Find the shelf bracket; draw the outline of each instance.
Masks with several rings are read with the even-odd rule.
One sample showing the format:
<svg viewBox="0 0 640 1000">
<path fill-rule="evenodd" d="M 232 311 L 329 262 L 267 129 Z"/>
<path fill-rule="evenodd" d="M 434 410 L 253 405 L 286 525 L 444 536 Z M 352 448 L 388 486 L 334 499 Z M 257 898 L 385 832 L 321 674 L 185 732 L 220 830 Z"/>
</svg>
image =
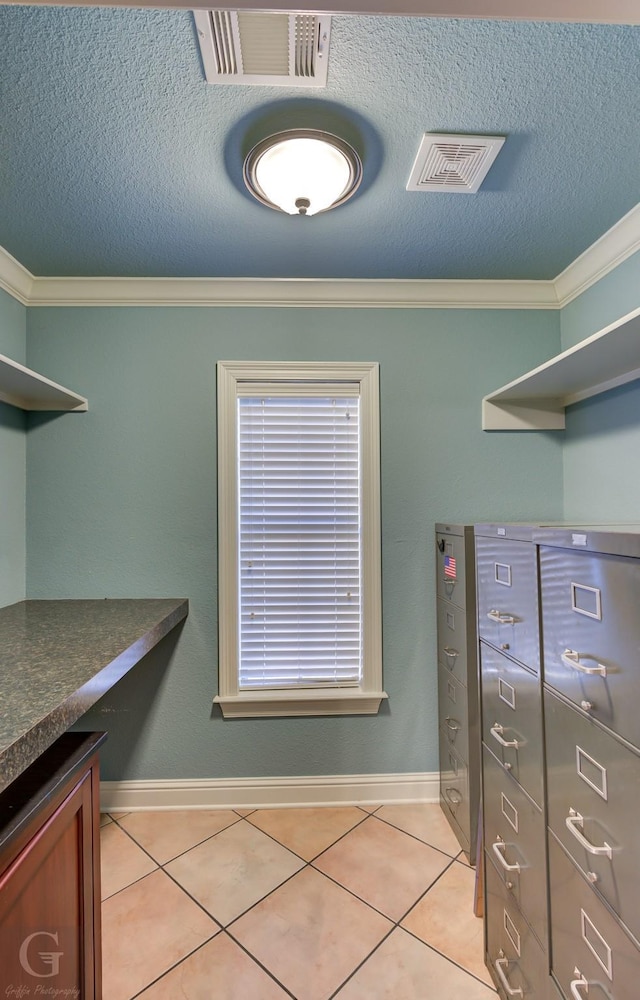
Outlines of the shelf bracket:
<svg viewBox="0 0 640 1000">
<path fill-rule="evenodd" d="M 563 430 L 565 426 L 565 413 L 563 401 L 551 399 L 514 401 L 494 401 L 486 396 L 482 402 L 482 429 L 487 431 L 498 430 L 532 431 L 549 430 Z"/>
</svg>

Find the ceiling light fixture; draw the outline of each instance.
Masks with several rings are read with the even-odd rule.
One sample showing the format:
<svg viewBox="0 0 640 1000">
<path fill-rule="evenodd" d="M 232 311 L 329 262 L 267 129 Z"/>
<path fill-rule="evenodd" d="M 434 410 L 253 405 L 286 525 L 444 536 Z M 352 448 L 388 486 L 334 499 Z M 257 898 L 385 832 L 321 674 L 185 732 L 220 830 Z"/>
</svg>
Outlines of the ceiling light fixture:
<svg viewBox="0 0 640 1000">
<path fill-rule="evenodd" d="M 362 179 L 362 165 L 359 155 L 347 142 L 327 132 L 308 129 L 294 129 L 275 134 L 261 141 L 248 154 L 244 163 L 244 177 L 246 185 L 254 197 L 267 206 L 291 215 L 312 215 L 329 210 L 343 203 L 354 194 Z"/>
</svg>

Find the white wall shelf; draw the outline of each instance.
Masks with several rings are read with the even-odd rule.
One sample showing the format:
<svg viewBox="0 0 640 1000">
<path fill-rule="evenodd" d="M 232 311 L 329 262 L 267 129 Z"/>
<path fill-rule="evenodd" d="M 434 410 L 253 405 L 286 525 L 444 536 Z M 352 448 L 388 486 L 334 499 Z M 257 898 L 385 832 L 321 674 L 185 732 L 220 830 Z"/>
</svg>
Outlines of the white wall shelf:
<svg viewBox="0 0 640 1000">
<path fill-rule="evenodd" d="M 484 397 L 482 404 L 482 430 L 551 430 L 564 429 L 566 406 L 640 378 L 640 307 L 609 326 L 512 382 Z"/>
<path fill-rule="evenodd" d="M 65 388 L 37 373 L 0 354 L 0 401 L 25 410 L 42 411 L 86 411 L 88 407 L 87 399 Z"/>
</svg>

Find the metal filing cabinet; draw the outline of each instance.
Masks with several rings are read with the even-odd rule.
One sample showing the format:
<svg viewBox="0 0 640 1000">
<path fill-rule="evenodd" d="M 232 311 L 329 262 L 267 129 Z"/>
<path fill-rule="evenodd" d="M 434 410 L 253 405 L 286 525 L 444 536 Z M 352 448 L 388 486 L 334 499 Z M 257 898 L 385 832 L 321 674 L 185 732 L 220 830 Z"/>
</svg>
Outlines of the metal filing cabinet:
<svg viewBox="0 0 640 1000">
<path fill-rule="evenodd" d="M 488 865 L 486 869 L 485 900 L 485 911 L 487 950 L 493 957 L 493 971 L 501 996 L 537 997 L 555 998 L 553 994 L 547 992 L 549 983 L 546 957 L 537 938 L 524 918 L 508 890 L 492 865 Z"/>
<path fill-rule="evenodd" d="M 640 835 L 640 526 L 605 529 L 601 527 L 541 529 L 535 533 L 539 545 L 544 661 L 550 899 L 551 970 L 566 1000 L 637 1000 L 640 990 L 640 870 L 638 866 Z"/>
<path fill-rule="evenodd" d="M 472 526 L 437 523 L 436 528 L 436 564 L 439 738 L 440 768 L 440 800 L 442 808 L 470 863 L 475 864 L 480 777 L 479 746 L 479 726 L 474 543 Z"/>
<path fill-rule="evenodd" d="M 483 839 L 485 854 L 485 958 L 502 999 L 515 996 L 535 1000 L 558 1000 L 549 972 L 548 913 L 543 721 L 541 683 L 540 628 L 537 549 L 533 539 L 533 526 L 486 524 L 476 526 L 477 589 L 483 760 Z"/>
<path fill-rule="evenodd" d="M 640 526 L 559 527 L 482 525 L 476 527 L 483 753 L 484 834 L 487 865 L 485 896 L 487 961 L 501 996 L 556 1000 L 635 1000 L 640 994 L 640 873 L 637 861 L 640 845 Z M 542 646 L 538 648 L 534 622 L 540 618 Z M 515 578 L 529 573 L 529 584 Z"/>
</svg>

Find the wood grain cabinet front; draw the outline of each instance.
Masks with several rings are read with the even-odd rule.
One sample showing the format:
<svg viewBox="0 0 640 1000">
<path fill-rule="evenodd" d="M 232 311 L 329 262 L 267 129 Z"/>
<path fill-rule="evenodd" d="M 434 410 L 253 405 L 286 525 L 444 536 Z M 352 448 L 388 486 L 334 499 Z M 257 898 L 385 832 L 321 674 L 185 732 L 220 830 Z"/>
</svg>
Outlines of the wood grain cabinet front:
<svg viewBox="0 0 640 1000">
<path fill-rule="evenodd" d="M 77 998 L 81 1000 L 101 1000 L 99 836 L 99 777 L 97 749 L 105 734 L 68 733 L 62 737 L 0 795 L 0 980 L 4 994 L 24 997 L 42 995 Z"/>
</svg>

